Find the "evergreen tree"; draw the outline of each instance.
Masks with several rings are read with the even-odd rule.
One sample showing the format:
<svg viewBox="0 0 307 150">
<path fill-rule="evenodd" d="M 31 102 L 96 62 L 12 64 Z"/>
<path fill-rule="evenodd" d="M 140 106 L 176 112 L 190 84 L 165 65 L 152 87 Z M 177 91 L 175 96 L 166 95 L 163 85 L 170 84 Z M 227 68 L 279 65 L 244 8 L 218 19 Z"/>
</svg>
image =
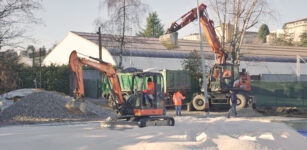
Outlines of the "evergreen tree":
<svg viewBox="0 0 307 150">
<path fill-rule="evenodd" d="M 268 26 L 266 24 L 262 24 L 260 28 L 259 27 L 258 35 L 258 39 L 262 40 L 261 41 L 261 42 L 266 43 L 266 36 L 270 34 L 270 32 Z"/>
<path fill-rule="evenodd" d="M 163 26 L 163 24 L 162 26 L 156 12 L 152 12 L 154 13 L 149 13 L 149 15 L 146 20 L 147 23 L 146 28 L 147 29 L 144 29 L 140 32 L 136 35 L 138 36 L 145 37 L 158 37 L 164 33 Z"/>
<path fill-rule="evenodd" d="M 305 32 L 301 34 L 300 37 L 300 46 L 302 46 L 307 47 L 307 32 Z"/>
</svg>

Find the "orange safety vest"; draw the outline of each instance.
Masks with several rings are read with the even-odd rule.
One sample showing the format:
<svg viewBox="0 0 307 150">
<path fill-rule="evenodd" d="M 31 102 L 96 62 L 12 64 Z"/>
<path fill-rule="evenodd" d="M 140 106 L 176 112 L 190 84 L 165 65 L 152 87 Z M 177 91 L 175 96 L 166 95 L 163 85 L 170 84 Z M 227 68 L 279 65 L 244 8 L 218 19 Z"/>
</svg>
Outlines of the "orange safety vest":
<svg viewBox="0 0 307 150">
<path fill-rule="evenodd" d="M 225 69 L 223 74 L 223 78 L 226 78 L 231 77 L 231 71 L 230 71 L 226 69 Z"/>
<path fill-rule="evenodd" d="M 175 106 L 179 106 L 182 105 L 182 100 L 186 98 L 185 97 L 184 98 L 180 92 L 176 92 L 173 96 L 173 102 Z"/>
<path fill-rule="evenodd" d="M 155 94 L 154 93 L 154 82 L 149 82 L 146 90 L 142 91 L 145 93 Z"/>
</svg>

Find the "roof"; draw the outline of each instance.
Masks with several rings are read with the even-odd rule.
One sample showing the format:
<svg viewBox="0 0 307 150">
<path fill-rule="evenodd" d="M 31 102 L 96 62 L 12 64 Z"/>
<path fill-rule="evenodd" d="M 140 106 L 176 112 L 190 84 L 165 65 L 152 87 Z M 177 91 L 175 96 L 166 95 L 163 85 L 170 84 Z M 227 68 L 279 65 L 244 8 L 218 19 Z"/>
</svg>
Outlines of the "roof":
<svg viewBox="0 0 307 150">
<path fill-rule="evenodd" d="M 123 56 L 134 56 L 151 57 L 174 58 L 183 58 L 189 55 L 190 52 L 194 50 L 199 50 L 199 41 L 185 40 L 179 39 L 179 48 L 169 50 L 162 46 L 157 38 L 153 38 L 132 36 L 127 36 L 125 42 L 126 42 L 125 47 L 123 51 Z M 306 60 L 307 56 L 307 48 L 303 47 L 274 46 L 263 44 L 259 45 L 243 44 L 240 50 L 241 56 L 241 60 L 246 61 L 256 61 L 279 62 L 296 62 L 296 56 L 299 55 Z M 103 47 L 107 48 L 112 55 L 118 56 L 120 52 L 119 48 L 120 46 L 120 36 L 105 34 L 103 33 L 101 43 Z M 86 39 L 97 44 L 98 46 L 98 36 L 96 33 L 76 32 L 71 32 Z M 211 50 L 211 48 L 207 42 L 204 42 L 203 45 L 205 54 L 205 58 L 214 59 L 214 55 Z"/>
<path fill-rule="evenodd" d="M 288 24 L 294 23 L 294 22 L 307 21 L 307 18 L 302 19 L 298 20 L 285 23 L 284 26 Z"/>
</svg>

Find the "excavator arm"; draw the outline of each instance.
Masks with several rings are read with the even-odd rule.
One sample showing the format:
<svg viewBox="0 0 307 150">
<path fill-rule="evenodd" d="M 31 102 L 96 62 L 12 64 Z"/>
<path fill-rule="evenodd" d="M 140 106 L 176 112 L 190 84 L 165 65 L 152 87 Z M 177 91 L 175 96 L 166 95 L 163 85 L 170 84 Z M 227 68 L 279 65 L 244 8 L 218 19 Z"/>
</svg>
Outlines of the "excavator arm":
<svg viewBox="0 0 307 150">
<path fill-rule="evenodd" d="M 97 59 L 92 57 L 89 57 L 95 60 L 99 61 L 99 63 L 88 59 L 83 58 L 79 58 L 77 55 L 77 53 L 75 50 L 70 54 L 69 63 L 71 70 L 75 73 L 77 84 L 77 89 L 75 93 L 77 97 L 84 97 L 84 86 L 83 77 L 82 66 L 83 64 L 89 66 L 106 74 L 109 78 L 113 87 L 114 92 L 117 98 L 118 105 L 119 104 L 123 104 L 123 100 L 122 93 L 120 87 L 119 81 L 115 70 L 112 66 L 112 65 L 108 63 Z"/>
<path fill-rule="evenodd" d="M 212 49 L 213 53 L 215 53 L 217 56 L 216 64 L 224 64 L 226 63 L 227 55 L 223 50 L 217 36 L 214 28 L 214 24 L 212 20 L 210 20 L 206 9 L 208 7 L 204 4 L 200 4 L 199 6 L 200 20 L 205 33 L 205 35 Z M 171 34 L 176 32 L 190 23 L 198 19 L 197 10 L 197 8 L 194 8 L 182 16 L 177 20 L 171 24 L 170 29 L 169 27 L 166 33 L 168 34 Z M 167 38 L 161 38 L 159 39 L 166 40 L 167 40 Z M 161 41 L 161 43 L 165 43 L 167 42 Z M 179 20 L 183 20 L 179 23 L 178 22 Z M 170 36 L 164 36 L 167 37 L 172 37 Z"/>
</svg>

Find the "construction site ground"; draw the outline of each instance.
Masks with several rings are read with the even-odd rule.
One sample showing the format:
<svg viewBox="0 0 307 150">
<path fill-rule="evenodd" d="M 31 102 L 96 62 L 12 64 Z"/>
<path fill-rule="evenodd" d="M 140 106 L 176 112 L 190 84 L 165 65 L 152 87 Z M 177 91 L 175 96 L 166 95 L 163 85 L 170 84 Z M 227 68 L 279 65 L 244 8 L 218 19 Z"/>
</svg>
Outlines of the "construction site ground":
<svg viewBox="0 0 307 150">
<path fill-rule="evenodd" d="M 143 128 L 139 128 L 136 124 L 125 123 L 112 127 L 106 125 L 109 116 L 113 115 L 112 110 L 104 100 L 92 99 L 85 99 L 90 103 L 94 104 L 101 109 L 100 114 L 72 114 L 61 107 L 66 98 L 71 98 L 57 93 L 46 91 L 42 93 L 38 93 L 24 97 L 19 102 L 10 106 L 0 113 L 0 139 L 1 149 L 24 149 L 26 150 L 55 149 L 81 150 L 94 149 L 174 149 L 178 150 L 185 149 L 254 149 L 258 150 L 267 149 L 304 149 L 307 145 L 307 138 L 296 131 L 299 130 L 307 131 L 307 120 L 305 110 L 298 110 L 294 108 L 260 108 L 256 111 L 249 107 L 239 111 L 238 117 L 227 118 L 227 108 L 219 111 L 212 109 L 208 117 L 205 112 L 197 111 L 182 111 L 182 116 L 175 116 L 175 110 L 172 109 L 167 111 L 167 116 L 173 116 L 176 122 L 174 126 L 151 126 Z M 29 106 L 31 104 L 37 107 Z"/>
</svg>

